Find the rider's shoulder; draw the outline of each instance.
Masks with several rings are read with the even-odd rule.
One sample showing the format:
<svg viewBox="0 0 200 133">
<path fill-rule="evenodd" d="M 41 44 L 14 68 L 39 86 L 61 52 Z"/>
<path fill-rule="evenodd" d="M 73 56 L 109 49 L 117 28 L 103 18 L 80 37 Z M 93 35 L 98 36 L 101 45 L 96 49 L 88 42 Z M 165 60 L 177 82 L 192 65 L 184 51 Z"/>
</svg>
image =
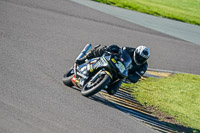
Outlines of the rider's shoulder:
<svg viewBox="0 0 200 133">
<path fill-rule="evenodd" d="M 141 70 L 142 69 L 146 71 L 148 67 L 148 63 L 147 62 L 145 63 L 141 66 Z"/>
<path fill-rule="evenodd" d="M 144 67 L 148 68 L 148 62 L 147 62 L 143 64 L 144 66 Z"/>
</svg>

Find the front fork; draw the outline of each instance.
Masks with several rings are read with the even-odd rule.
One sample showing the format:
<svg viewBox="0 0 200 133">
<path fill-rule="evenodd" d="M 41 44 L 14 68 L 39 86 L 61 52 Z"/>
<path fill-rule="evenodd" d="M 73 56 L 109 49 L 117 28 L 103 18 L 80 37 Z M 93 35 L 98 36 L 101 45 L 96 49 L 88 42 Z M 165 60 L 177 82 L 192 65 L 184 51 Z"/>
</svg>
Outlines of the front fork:
<svg viewBox="0 0 200 133">
<path fill-rule="evenodd" d="M 93 76 L 91 80 L 90 81 L 90 82 L 94 82 L 103 74 L 107 74 L 112 80 L 112 76 L 109 71 L 107 71 L 103 69 L 101 70 Z"/>
</svg>

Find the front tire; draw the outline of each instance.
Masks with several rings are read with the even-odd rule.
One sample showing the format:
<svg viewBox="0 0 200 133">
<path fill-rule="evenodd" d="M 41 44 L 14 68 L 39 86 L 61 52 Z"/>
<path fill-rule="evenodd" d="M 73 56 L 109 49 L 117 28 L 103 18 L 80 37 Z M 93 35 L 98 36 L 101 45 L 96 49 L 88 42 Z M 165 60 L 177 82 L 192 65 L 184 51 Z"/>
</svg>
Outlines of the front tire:
<svg viewBox="0 0 200 133">
<path fill-rule="evenodd" d="M 106 74 L 102 74 L 93 82 L 89 81 L 83 88 L 81 91 L 82 95 L 88 97 L 93 95 L 97 93 L 101 90 L 105 88 L 106 84 L 107 86 L 111 79 L 110 76 L 109 76 Z"/>
<path fill-rule="evenodd" d="M 72 81 L 71 81 L 74 75 L 73 69 L 70 69 L 68 73 L 64 74 L 64 76 L 62 80 L 64 84 L 70 87 L 74 86 L 73 85 Z"/>
</svg>

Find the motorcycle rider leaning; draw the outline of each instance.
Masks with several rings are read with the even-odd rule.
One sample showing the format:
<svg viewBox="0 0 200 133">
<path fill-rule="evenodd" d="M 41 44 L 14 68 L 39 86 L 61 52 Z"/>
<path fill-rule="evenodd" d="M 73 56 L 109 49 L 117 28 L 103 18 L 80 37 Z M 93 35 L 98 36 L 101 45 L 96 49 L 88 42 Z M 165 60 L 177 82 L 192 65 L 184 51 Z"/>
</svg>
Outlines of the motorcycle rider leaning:
<svg viewBox="0 0 200 133">
<path fill-rule="evenodd" d="M 133 83 L 136 83 L 142 76 L 146 71 L 148 66 L 147 59 L 149 58 L 150 54 L 150 53 L 149 49 L 145 46 L 139 46 L 136 48 L 127 47 L 123 47 L 121 48 L 116 45 L 112 44 L 114 45 L 106 46 L 99 45 L 94 48 L 94 49 L 87 53 L 84 57 L 77 60 L 76 59 L 76 64 L 78 64 L 79 65 L 84 63 L 86 59 L 91 59 L 97 57 L 99 57 L 103 55 L 105 51 L 111 52 L 117 54 L 119 53 L 120 49 L 124 50 L 125 51 L 129 54 L 132 59 L 132 64 L 129 70 L 127 79 Z M 108 86 L 108 89 L 105 90 L 111 95 L 114 95 L 118 90 L 122 83 L 122 80 L 118 80 L 118 81 Z"/>
</svg>

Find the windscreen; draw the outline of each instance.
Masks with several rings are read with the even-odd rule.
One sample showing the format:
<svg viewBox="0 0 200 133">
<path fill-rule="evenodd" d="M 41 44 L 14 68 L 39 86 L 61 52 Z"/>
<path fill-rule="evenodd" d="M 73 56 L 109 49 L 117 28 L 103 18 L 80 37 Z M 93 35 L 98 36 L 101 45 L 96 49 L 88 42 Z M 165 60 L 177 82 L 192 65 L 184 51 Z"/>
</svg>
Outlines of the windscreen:
<svg viewBox="0 0 200 133">
<path fill-rule="evenodd" d="M 130 56 L 127 52 L 123 51 L 122 52 L 122 57 L 124 61 L 123 62 L 125 67 L 127 68 L 131 65 L 132 61 L 132 60 Z"/>
</svg>

